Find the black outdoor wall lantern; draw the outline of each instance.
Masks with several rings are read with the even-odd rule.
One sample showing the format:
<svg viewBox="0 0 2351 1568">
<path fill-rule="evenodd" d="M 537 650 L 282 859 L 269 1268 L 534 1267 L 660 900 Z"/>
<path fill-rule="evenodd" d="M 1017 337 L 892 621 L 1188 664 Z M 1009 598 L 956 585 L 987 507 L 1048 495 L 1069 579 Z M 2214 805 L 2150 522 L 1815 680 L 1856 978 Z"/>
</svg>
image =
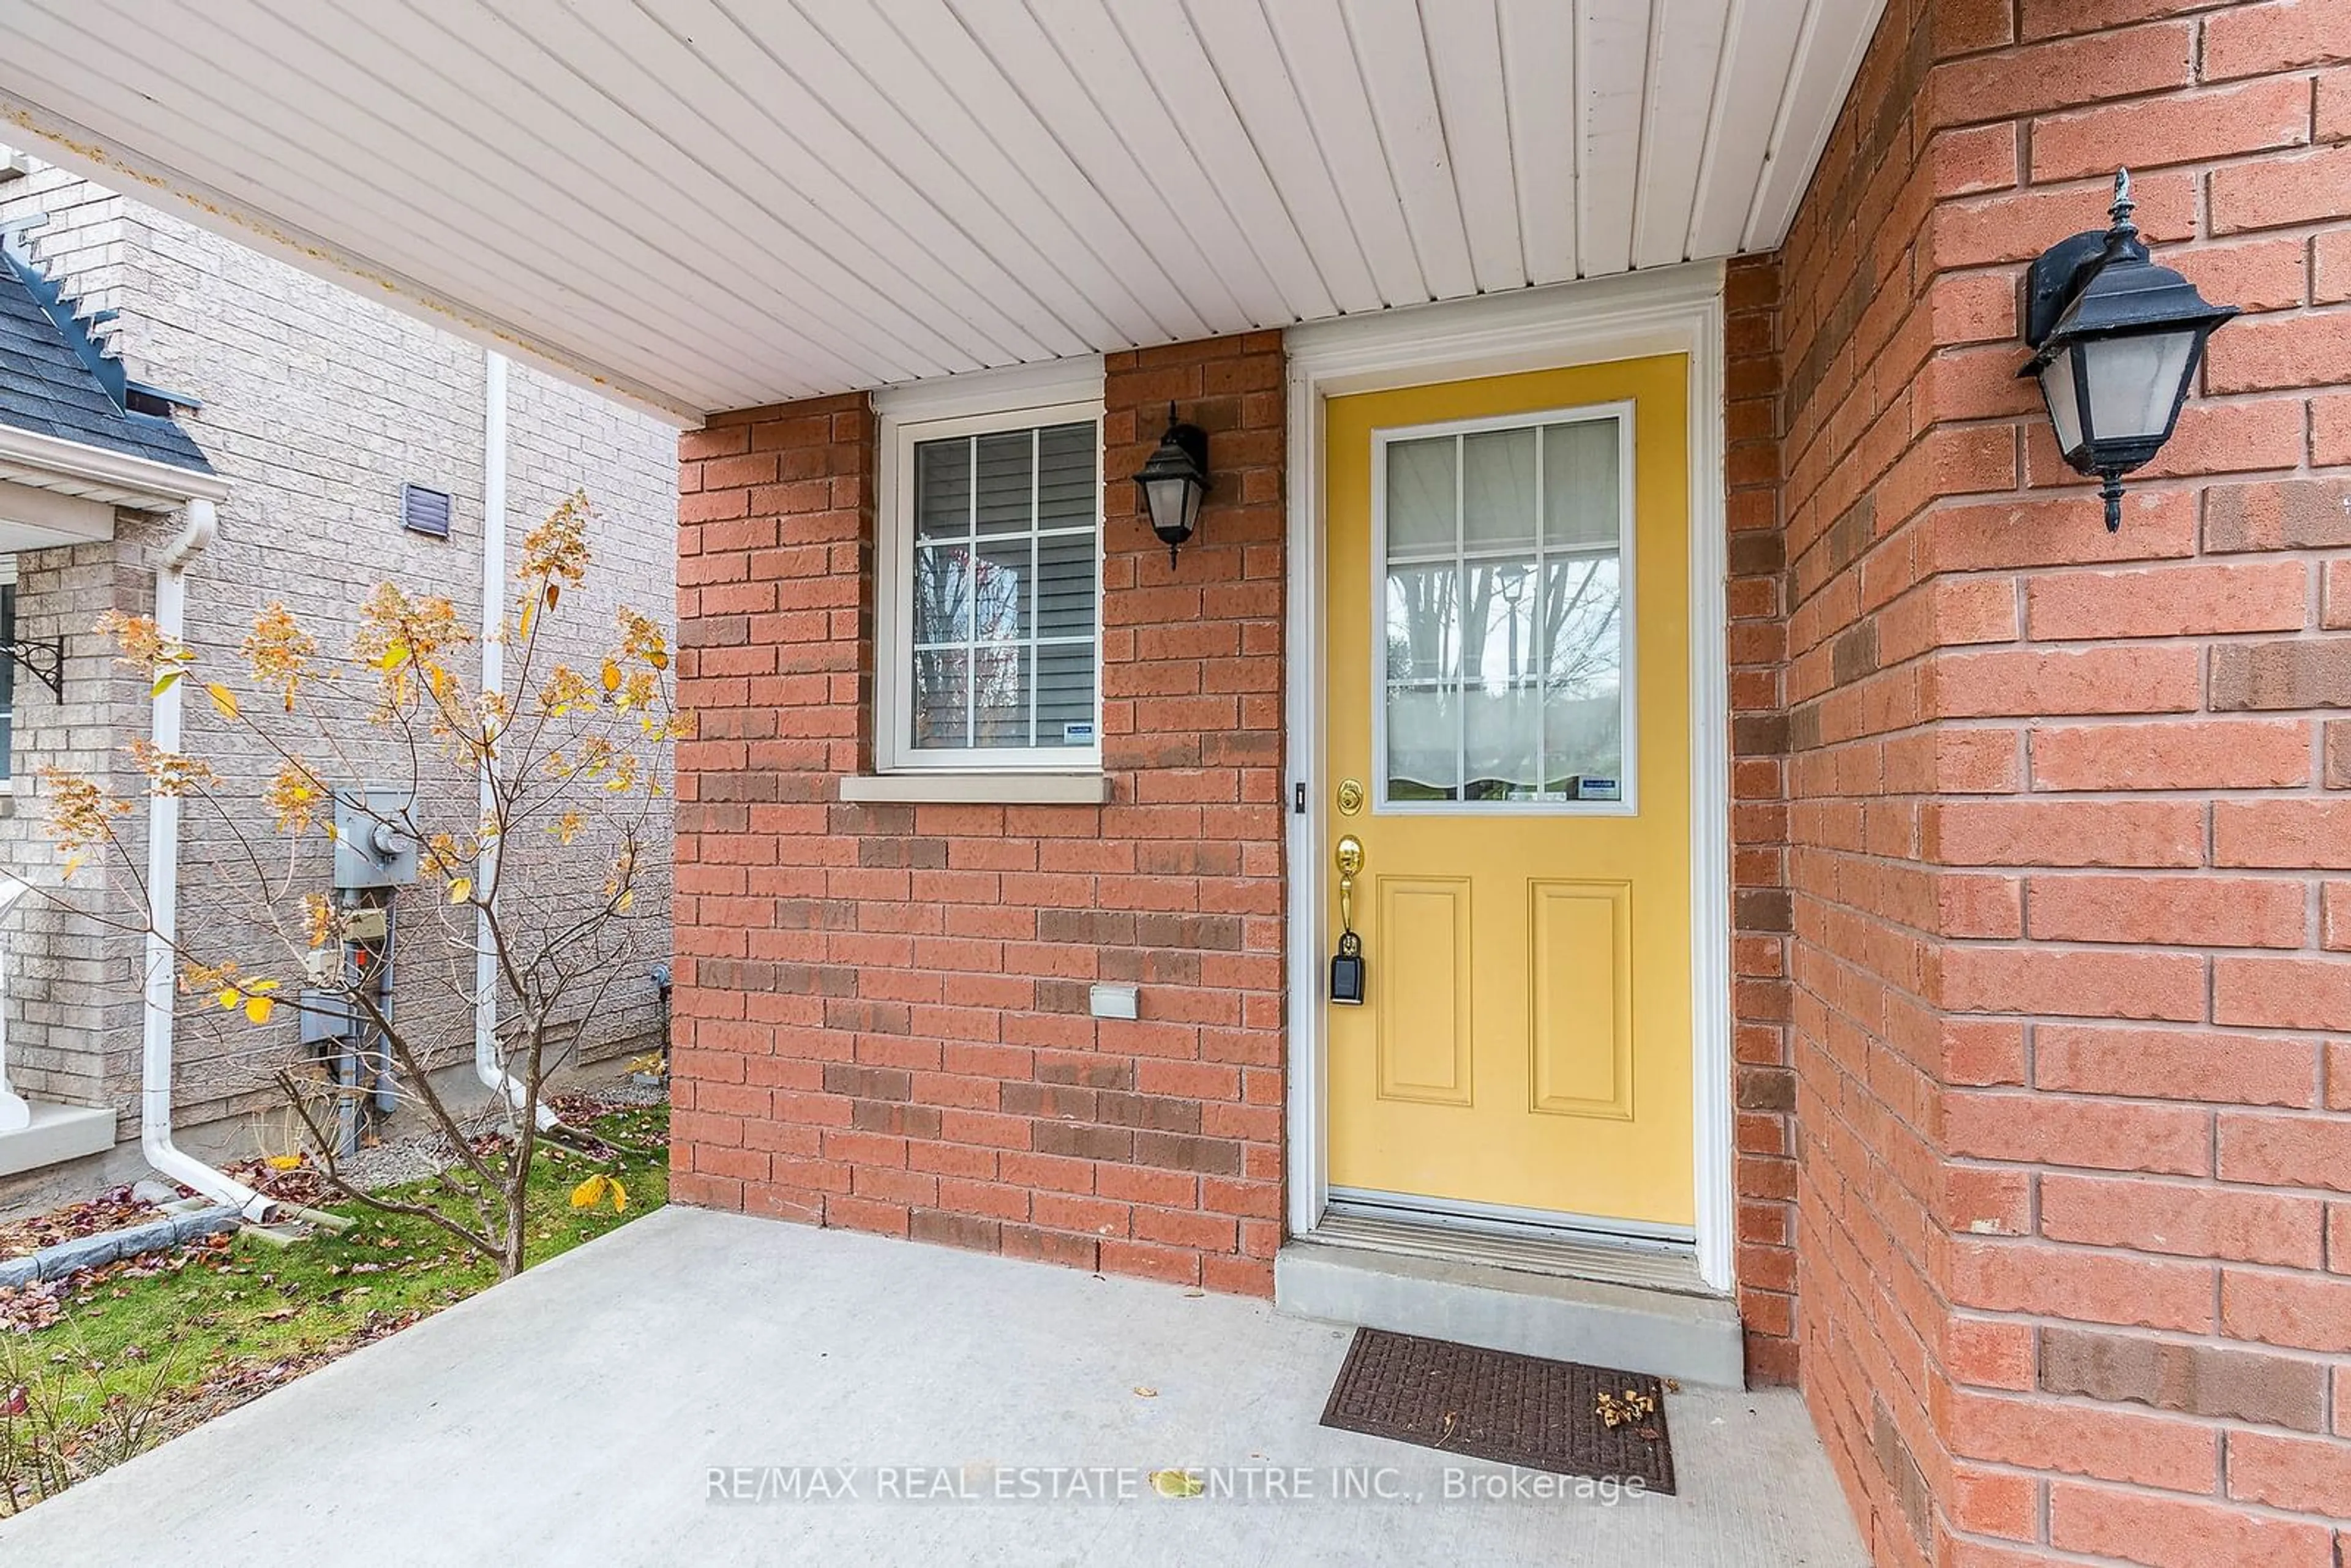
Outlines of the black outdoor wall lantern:
<svg viewBox="0 0 2351 1568">
<path fill-rule="evenodd" d="M 1209 487 L 1207 433 L 1196 425 L 1178 421 L 1175 404 L 1170 402 L 1166 432 L 1143 468 L 1133 476 L 1155 535 L 1168 546 L 1172 569 L 1180 547 L 1191 538 L 1196 528 L 1202 502 Z"/>
<path fill-rule="evenodd" d="M 2238 308 L 2207 304 L 2194 286 L 2174 270 L 2155 265 L 2131 218 L 2135 206 L 2126 169 L 2116 176 L 2111 228 L 2072 235 L 2041 255 L 2026 274 L 2025 339 L 2034 356 L 2019 374 L 2038 379 L 2061 453 L 2075 471 L 2101 477 L 2106 528 L 2117 531 L 2121 520 L 2122 475 L 2147 464 L 2168 439 L 2211 332 L 2239 313 Z"/>
</svg>

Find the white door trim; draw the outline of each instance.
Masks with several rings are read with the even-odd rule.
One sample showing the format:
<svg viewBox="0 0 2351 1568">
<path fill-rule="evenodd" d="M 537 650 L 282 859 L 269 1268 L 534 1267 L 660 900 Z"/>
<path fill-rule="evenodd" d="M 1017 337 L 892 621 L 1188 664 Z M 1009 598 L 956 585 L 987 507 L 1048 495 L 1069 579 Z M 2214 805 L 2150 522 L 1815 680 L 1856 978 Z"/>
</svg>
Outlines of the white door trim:
<svg viewBox="0 0 2351 1568">
<path fill-rule="evenodd" d="M 1323 970 L 1329 953 L 1325 907 L 1328 789 L 1319 774 L 1326 725 L 1323 591 L 1324 401 L 1331 396 L 1676 352 L 1689 356 L 1690 550 L 1695 1227 L 1698 1267 L 1706 1287 L 1728 1294 L 1735 1284 L 1730 996 L 1729 774 L 1727 652 L 1723 266 L 1703 263 L 1295 327 L 1285 332 L 1288 387 L 1286 642 L 1289 1003 L 1287 1166 L 1290 1232 L 1303 1237 L 1317 1228 L 1328 1206 Z"/>
</svg>

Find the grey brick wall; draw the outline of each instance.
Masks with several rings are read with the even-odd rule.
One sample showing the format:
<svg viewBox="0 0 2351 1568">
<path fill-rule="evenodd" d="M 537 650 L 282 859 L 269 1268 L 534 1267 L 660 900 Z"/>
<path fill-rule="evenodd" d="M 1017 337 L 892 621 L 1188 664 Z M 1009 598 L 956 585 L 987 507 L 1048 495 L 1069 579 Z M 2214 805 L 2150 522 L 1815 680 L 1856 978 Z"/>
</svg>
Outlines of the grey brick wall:
<svg viewBox="0 0 2351 1568">
<path fill-rule="evenodd" d="M 120 312 L 116 341 L 132 377 L 203 401 L 183 422 L 233 487 L 214 545 L 190 570 L 188 641 L 204 664 L 228 669 L 255 615 L 280 601 L 331 651 L 347 644 L 358 606 L 380 581 L 448 596 L 467 621 L 480 622 L 486 354 L 479 347 L 130 200 L 46 167 L 0 187 L 0 223 L 29 210 L 49 213 L 34 248 L 76 292 Z M 619 601 L 674 624 L 675 431 L 660 420 L 517 364 L 508 374 L 508 552 L 564 494 L 584 487 L 596 509 L 596 579 L 549 623 L 558 654 L 592 669 Z M 20 680 L 14 750 L 15 814 L 0 822 L 0 854 L 12 866 L 52 863 L 35 775 L 44 762 L 99 774 L 133 797 L 141 782 L 120 748 L 149 723 L 145 686 L 89 629 L 102 611 L 152 609 L 153 557 L 180 519 L 124 512 L 113 543 L 19 556 L 19 619 L 26 635 L 65 635 L 69 650 L 64 701 Z M 12 925 L 11 1072 L 20 1091 L 46 1099 L 121 1107 L 121 1136 L 135 1138 L 139 1044 L 137 943 L 52 911 L 28 907 Z M 235 1121 L 244 1134 L 206 1143 L 282 1142 L 278 1100 L 266 1074 L 297 1052 L 290 1021 L 256 1030 L 193 998 L 182 1009 L 177 1090 L 183 1125 Z M 193 801 L 183 824 L 183 925 L 248 968 L 293 980 L 291 951 L 246 908 L 255 873 L 235 832 Z M 194 692 L 186 705 L 186 747 L 221 769 L 246 835 L 276 852 L 268 869 L 287 886 L 327 890 L 330 852 L 323 835 L 290 849 L 271 831 L 258 796 L 277 758 L 238 737 Z M 469 963 L 461 967 L 422 936 L 451 912 L 421 888 L 401 897 L 419 973 L 402 970 L 401 1003 L 458 1051 L 470 1048 Z M 599 1015 L 580 1022 L 578 1051 L 594 1058 L 652 1043 L 658 1027 L 653 989 L 641 973 L 618 975 Z M 602 883 L 602 866 L 578 867 L 549 841 L 510 850 L 511 886 L 548 921 Z M 335 725 L 334 757 L 305 755 L 330 780 L 406 778 L 409 748 L 352 706 Z M 667 798 L 650 824 L 659 849 L 633 914 L 647 957 L 667 953 Z M 404 532 L 398 515 L 403 481 L 450 492 L 455 504 L 447 540 Z M 450 822 L 471 822 L 475 786 L 455 763 L 428 764 L 428 811 Z M 129 897 L 124 877 L 92 866 L 75 877 L 77 900 Z"/>
</svg>

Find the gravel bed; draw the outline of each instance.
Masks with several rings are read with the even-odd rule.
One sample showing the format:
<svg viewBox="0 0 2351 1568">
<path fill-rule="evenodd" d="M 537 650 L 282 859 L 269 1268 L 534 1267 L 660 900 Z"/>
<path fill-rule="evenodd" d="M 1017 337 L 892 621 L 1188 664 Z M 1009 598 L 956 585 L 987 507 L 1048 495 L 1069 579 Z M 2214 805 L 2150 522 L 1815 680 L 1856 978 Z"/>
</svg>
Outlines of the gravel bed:
<svg viewBox="0 0 2351 1568">
<path fill-rule="evenodd" d="M 371 1190 L 425 1178 L 457 1163 L 456 1153 L 436 1129 L 403 1135 L 366 1148 L 340 1162 L 341 1174 L 355 1186 Z M 633 1075 L 561 1097 L 564 1102 L 590 1101 L 606 1110 L 664 1104 L 668 1097 L 665 1086 L 638 1082 Z M 480 1136 L 498 1129 L 503 1120 L 496 1110 L 486 1110 L 460 1121 L 460 1125 L 469 1136 Z M 559 1114 L 567 1114 L 572 1107 L 558 1104 Z"/>
<path fill-rule="evenodd" d="M 660 1083 L 641 1082 L 632 1074 L 617 1082 L 599 1086 L 587 1096 L 612 1109 L 663 1104 L 669 1099 L 667 1088 Z"/>
</svg>

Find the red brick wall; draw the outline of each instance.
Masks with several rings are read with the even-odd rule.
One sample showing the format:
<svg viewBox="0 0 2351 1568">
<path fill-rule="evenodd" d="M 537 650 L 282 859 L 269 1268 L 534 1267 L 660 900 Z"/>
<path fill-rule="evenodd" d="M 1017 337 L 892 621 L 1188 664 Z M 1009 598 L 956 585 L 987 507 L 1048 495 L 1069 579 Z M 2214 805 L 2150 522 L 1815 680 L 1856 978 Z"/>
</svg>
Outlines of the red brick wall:
<svg viewBox="0 0 2351 1568">
<path fill-rule="evenodd" d="M 1787 664 L 1792 1040 L 1801 1137 L 1798 1291 L 1803 1382 L 1830 1452 L 1882 1563 L 1917 1560 L 1932 1522 L 1927 1477 L 1943 1473 L 1928 1408 L 1941 1328 L 1930 1241 L 1938 1171 L 1927 1140 L 1940 1064 L 1923 969 L 1935 923 L 1916 838 L 1918 799 L 1935 787 L 1915 671 L 1920 639 L 1886 636 L 1890 622 L 1932 625 L 1931 590 L 1916 586 L 1910 549 L 1925 498 L 1907 471 L 1931 467 L 1935 450 L 1913 430 L 1910 390 L 1933 319 L 1914 254 L 1928 171 L 1920 168 L 1912 108 L 1926 82 L 1911 25 L 1917 0 L 1892 1 L 1779 261 Z"/>
<path fill-rule="evenodd" d="M 2351 1472 L 2351 6 L 2339 0 L 1895 0 L 1781 259 L 1795 999 L 1802 1359 L 1809 1398 L 1880 1562 L 2004 1565 L 2051 1561 L 2335 1568 Z M 2128 161 L 2158 254 L 2252 314 L 2216 337 L 2202 389 L 2110 537 L 2015 371 L 2020 264 L 2067 232 L 2101 226 L 2112 165 Z"/>
<path fill-rule="evenodd" d="M 1789 1038 L 1791 898 L 1787 876 L 1787 720 L 1783 684 L 1786 647 L 1785 577 L 1780 508 L 1779 361 L 1777 355 L 1778 267 L 1771 257 L 1744 257 L 1731 264 L 1726 282 L 1729 674 L 1732 715 L 1734 1037 L 1738 1214 L 1737 1274 L 1750 1383 L 1792 1383 L 1798 1374 L 1795 1330 L 1795 1082 Z"/>
<path fill-rule="evenodd" d="M 870 766 L 873 423 L 862 396 L 723 415 L 682 443 L 681 685 L 702 727 L 679 757 L 674 1191 L 686 1200 L 1248 1292 L 1269 1293 L 1281 1211 L 1281 696 L 1283 367 L 1278 333 L 1109 356 L 1106 367 L 1103 748 L 1115 798 L 1102 808 L 841 804 L 838 779 Z M 1135 515 L 1131 475 L 1157 440 L 1170 399 L 1210 433 L 1217 487 L 1176 566 Z M 1089 1017 L 1087 986 L 1098 979 L 1140 983 L 1138 1022 Z"/>
</svg>

